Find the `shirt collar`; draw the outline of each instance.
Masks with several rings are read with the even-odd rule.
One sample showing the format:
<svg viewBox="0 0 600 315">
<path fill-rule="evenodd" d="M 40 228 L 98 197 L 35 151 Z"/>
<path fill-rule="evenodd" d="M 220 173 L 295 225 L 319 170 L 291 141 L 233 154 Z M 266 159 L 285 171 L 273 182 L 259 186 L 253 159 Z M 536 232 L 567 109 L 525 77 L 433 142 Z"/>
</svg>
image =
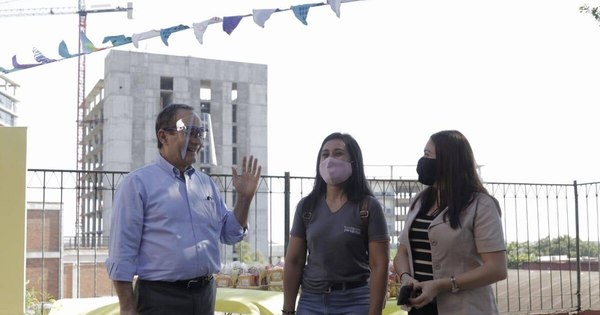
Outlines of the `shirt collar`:
<svg viewBox="0 0 600 315">
<path fill-rule="evenodd" d="M 169 173 L 173 174 L 173 176 L 178 177 L 180 176 L 180 173 L 178 169 L 170 163 L 160 154 L 159 153 L 156 164 L 162 169 Z M 189 166 L 185 171 L 184 173 L 189 177 L 190 177 L 195 173 L 195 169 L 193 166 Z"/>
</svg>

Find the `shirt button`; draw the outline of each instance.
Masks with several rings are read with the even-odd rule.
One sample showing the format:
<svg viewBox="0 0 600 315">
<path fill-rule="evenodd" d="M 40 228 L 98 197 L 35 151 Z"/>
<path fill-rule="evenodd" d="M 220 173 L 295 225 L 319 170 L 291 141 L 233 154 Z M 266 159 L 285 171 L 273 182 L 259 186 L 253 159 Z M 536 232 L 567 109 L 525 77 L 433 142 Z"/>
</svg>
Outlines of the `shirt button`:
<svg viewBox="0 0 600 315">
<path fill-rule="evenodd" d="M 431 241 L 431 245 L 433 246 L 436 246 L 437 245 L 437 241 L 433 240 L 435 241 Z"/>
<path fill-rule="evenodd" d="M 435 270 L 438 270 L 442 267 L 438 264 L 437 264 L 434 266 Z"/>
</svg>

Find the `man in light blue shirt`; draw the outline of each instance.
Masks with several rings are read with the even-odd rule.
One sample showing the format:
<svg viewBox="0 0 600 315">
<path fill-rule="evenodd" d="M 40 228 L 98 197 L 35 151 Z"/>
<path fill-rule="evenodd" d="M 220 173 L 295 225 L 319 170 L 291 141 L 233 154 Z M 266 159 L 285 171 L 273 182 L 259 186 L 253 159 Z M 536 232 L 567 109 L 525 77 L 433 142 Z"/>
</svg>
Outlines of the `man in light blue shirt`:
<svg viewBox="0 0 600 315">
<path fill-rule="evenodd" d="M 205 174 L 193 168 L 207 132 L 197 114 L 188 105 L 174 104 L 164 108 L 158 115 L 155 128 L 158 142 L 159 154 L 156 162 L 140 168 L 127 175 L 119 185 L 114 198 L 109 250 L 106 267 L 118 295 L 121 314 L 214 314 L 216 287 L 212 274 L 219 272 L 220 266 L 219 241 L 226 244 L 234 244 L 242 240 L 246 232 L 249 208 L 258 186 L 261 170 L 257 160 L 252 155 L 243 157 L 240 174 L 232 167 L 233 183 L 238 197 L 233 210 L 228 209 L 212 180 Z M 135 275 L 139 276 L 134 290 L 132 282 Z"/>
</svg>

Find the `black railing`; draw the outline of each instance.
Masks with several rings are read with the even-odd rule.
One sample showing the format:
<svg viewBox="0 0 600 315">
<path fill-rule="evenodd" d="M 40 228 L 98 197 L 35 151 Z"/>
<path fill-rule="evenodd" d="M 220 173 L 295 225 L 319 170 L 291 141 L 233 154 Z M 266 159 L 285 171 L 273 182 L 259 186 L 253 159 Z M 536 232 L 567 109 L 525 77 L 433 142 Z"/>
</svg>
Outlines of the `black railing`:
<svg viewBox="0 0 600 315">
<path fill-rule="evenodd" d="M 600 309 L 600 285 L 598 268 L 600 236 L 599 194 L 600 183 L 573 184 L 485 183 L 487 189 L 501 204 L 509 267 L 508 278 L 493 285 L 497 303 L 502 314 L 538 312 L 545 310 L 577 310 L 589 308 Z M 36 235 L 28 235 L 27 275 L 30 289 L 45 298 L 78 298 L 109 295 L 115 295 L 104 268 L 107 251 L 110 212 L 116 187 L 127 172 L 107 172 L 30 169 L 27 176 L 28 220 L 28 231 L 38 231 Z M 274 264 L 283 256 L 288 240 L 288 233 L 297 202 L 312 190 L 313 179 L 309 177 L 293 177 L 287 173 L 283 176 L 263 176 L 250 213 L 247 246 L 221 246 L 223 263 L 248 258 L 268 264 Z M 404 226 L 404 218 L 411 200 L 423 187 L 414 180 L 370 179 L 370 185 L 382 204 L 392 236 L 392 255 L 395 250 L 398 235 Z M 235 198 L 230 175 L 211 175 L 227 203 L 231 206 Z"/>
</svg>

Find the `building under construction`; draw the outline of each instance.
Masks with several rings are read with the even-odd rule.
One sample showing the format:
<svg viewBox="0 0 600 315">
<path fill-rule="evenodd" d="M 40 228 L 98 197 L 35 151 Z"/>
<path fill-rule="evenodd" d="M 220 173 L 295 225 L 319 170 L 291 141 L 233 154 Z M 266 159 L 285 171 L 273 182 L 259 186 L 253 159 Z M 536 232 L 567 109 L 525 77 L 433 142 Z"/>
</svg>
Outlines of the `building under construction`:
<svg viewBox="0 0 600 315">
<path fill-rule="evenodd" d="M 194 167 L 209 174 L 231 174 L 231 166 L 237 166 L 244 155 L 252 154 L 259 159 L 264 174 L 268 174 L 267 155 L 267 65 L 113 50 L 107 56 L 105 62 L 105 78 L 97 83 L 85 99 L 85 112 L 81 138 L 82 156 L 80 162 L 82 173 L 78 205 L 80 235 L 84 246 L 105 245 L 110 231 L 110 215 L 112 207 L 112 192 L 102 190 L 103 182 L 114 180 L 94 178 L 94 171 L 130 171 L 156 160 L 158 153 L 155 131 L 155 118 L 162 108 L 174 103 L 182 103 L 190 105 L 204 117 L 209 117 L 212 126 L 199 159 Z M 266 199 L 258 196 L 256 201 L 259 211 L 250 214 L 250 219 L 267 222 Z M 268 251 L 267 225 L 252 233 L 258 239 L 248 240 L 265 246 L 259 250 L 264 253 Z M 225 196 L 225 200 L 235 200 L 235 196 Z"/>
</svg>

